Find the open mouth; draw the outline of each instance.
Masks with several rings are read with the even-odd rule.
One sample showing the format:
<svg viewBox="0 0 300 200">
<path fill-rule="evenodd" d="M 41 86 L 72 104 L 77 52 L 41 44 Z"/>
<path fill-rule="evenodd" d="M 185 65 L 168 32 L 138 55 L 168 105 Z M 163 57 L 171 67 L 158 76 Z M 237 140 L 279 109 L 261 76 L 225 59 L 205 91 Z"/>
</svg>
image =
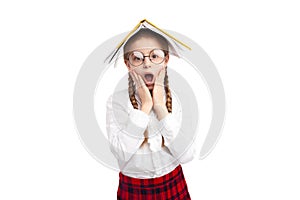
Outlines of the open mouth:
<svg viewBox="0 0 300 200">
<path fill-rule="evenodd" d="M 148 84 L 152 84 L 153 83 L 153 79 L 154 75 L 152 74 L 145 74 L 144 77 L 147 85 Z"/>
</svg>

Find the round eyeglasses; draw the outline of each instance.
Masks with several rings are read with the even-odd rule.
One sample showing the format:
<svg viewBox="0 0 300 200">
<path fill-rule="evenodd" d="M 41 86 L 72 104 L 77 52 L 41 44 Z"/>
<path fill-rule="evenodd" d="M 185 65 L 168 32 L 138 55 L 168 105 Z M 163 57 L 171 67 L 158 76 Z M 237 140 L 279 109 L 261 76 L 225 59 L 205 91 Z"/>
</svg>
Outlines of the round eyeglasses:
<svg viewBox="0 0 300 200">
<path fill-rule="evenodd" d="M 131 65 L 137 67 L 143 64 L 145 59 L 145 57 L 149 57 L 149 60 L 154 64 L 160 64 L 165 60 L 166 52 L 160 49 L 154 49 L 152 50 L 151 50 L 148 56 L 145 56 L 142 52 L 136 51 L 131 52 L 129 55 L 128 59 Z"/>
</svg>

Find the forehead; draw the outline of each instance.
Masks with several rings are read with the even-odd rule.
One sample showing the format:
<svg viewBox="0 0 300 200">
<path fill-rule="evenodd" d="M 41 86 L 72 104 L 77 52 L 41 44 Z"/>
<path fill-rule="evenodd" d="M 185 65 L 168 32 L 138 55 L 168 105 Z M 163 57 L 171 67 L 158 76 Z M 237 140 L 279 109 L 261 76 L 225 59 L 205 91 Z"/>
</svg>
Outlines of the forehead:
<svg viewBox="0 0 300 200">
<path fill-rule="evenodd" d="M 150 52 L 153 49 L 159 49 L 168 50 L 164 46 L 158 39 L 151 37 L 142 37 L 140 38 L 139 38 L 134 41 L 126 48 L 126 52 L 124 53 L 130 52 L 136 50 L 140 51 L 144 53 Z"/>
</svg>

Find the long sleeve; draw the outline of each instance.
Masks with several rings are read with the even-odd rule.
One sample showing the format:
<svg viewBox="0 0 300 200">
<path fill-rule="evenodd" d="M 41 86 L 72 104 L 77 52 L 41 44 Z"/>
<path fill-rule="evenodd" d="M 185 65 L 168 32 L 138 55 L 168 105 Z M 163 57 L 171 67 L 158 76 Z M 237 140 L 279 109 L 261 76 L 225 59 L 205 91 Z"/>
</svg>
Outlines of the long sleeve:
<svg viewBox="0 0 300 200">
<path fill-rule="evenodd" d="M 189 137 L 186 137 L 182 134 L 185 134 L 181 127 L 182 117 L 182 112 L 180 103 L 175 100 L 173 97 L 174 101 L 173 99 L 172 113 L 168 113 L 164 118 L 159 121 L 159 125 L 161 132 L 162 137 L 163 136 L 164 140 L 164 144 L 169 150 L 173 157 L 179 160 L 179 162 L 183 164 L 188 162 L 192 160 L 196 155 L 196 150 L 194 141 L 190 141 Z M 178 137 L 180 133 L 181 137 L 179 139 Z"/>
<path fill-rule="evenodd" d="M 128 109 L 127 101 L 124 101 L 124 99 L 119 99 L 123 96 L 115 97 L 111 95 L 107 102 L 106 125 L 109 143 L 110 143 L 110 148 L 112 152 L 117 159 L 119 163 L 122 166 L 134 155 L 139 148 L 142 143 L 144 139 L 144 131 L 146 130 L 149 120 L 149 116 L 145 113 L 139 110 L 135 109 Z"/>
</svg>

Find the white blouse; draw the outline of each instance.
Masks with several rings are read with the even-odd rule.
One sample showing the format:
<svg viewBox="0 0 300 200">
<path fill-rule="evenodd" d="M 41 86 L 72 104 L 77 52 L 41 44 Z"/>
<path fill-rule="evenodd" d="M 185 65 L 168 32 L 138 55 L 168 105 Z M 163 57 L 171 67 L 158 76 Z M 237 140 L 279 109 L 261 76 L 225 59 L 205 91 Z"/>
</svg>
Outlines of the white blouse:
<svg viewBox="0 0 300 200">
<path fill-rule="evenodd" d="M 164 118 L 158 121 L 157 117 L 153 110 L 148 115 L 142 111 L 133 108 L 128 94 L 128 90 L 123 90 L 110 96 L 107 102 L 106 125 L 110 149 L 118 161 L 120 171 L 125 175 L 136 178 L 153 178 L 162 176 L 172 171 L 180 164 L 186 163 L 192 160 L 196 155 L 196 151 L 194 143 L 182 153 L 177 150 L 175 142 L 173 142 L 180 129 L 182 117 L 182 112 L 179 100 L 173 92 L 172 95 L 172 113 L 168 113 Z M 135 96 L 140 110 L 141 104 L 139 96 L 136 94 Z M 146 136 L 149 140 L 142 145 L 142 144 Z M 164 138 L 164 146 L 162 146 L 162 135 Z"/>
</svg>

